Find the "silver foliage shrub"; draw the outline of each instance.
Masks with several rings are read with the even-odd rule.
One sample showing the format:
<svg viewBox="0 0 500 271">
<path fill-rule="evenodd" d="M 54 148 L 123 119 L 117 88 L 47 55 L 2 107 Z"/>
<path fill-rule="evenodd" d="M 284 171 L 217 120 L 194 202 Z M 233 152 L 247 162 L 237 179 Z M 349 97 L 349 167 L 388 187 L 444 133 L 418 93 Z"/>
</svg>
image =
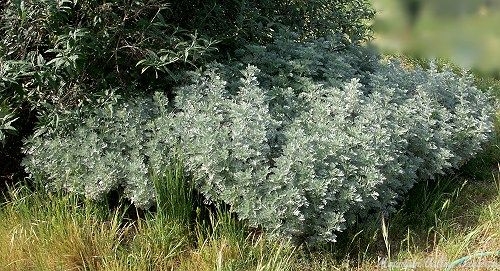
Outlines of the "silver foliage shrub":
<svg viewBox="0 0 500 271">
<path fill-rule="evenodd" d="M 123 195 L 140 207 L 147 207 L 155 200 L 150 175 L 161 174 L 163 168 L 180 155 L 197 189 L 210 201 L 227 203 L 238 216 L 253 226 L 260 226 L 275 234 L 313 242 L 334 241 L 336 235 L 356 219 L 375 211 L 390 212 L 399 197 L 409 190 L 417 180 L 430 178 L 459 166 L 478 152 L 491 133 L 493 108 L 487 95 L 477 89 L 469 75 L 458 76 L 448 70 L 440 71 L 433 65 L 428 71 L 419 68 L 405 69 L 396 62 L 379 61 L 367 50 L 354 47 L 339 49 L 332 40 L 324 39 L 304 45 L 282 40 L 266 47 L 250 46 L 241 51 L 239 60 L 229 64 L 211 64 L 204 71 L 192 75 L 193 82 L 177 89 L 174 104 L 161 94 L 95 109 L 76 129 L 29 139 L 25 151 L 28 155 L 24 163 L 28 172 L 51 188 L 70 190 L 98 199 L 113 190 L 123 191 Z"/>
<path fill-rule="evenodd" d="M 139 99 L 135 101 L 118 105 L 114 104 L 95 110 L 94 114 L 83 119 L 79 126 L 69 133 L 59 132 L 48 133 L 43 137 L 34 137 L 28 140 L 24 151 L 28 157 L 23 161 L 26 171 L 31 173 L 35 178 L 47 183 L 49 188 L 62 189 L 83 194 L 92 199 L 100 199 L 112 190 L 122 189 L 125 195 L 138 205 L 143 206 L 149 205 L 153 199 L 154 186 L 148 175 L 148 166 L 143 159 L 147 151 L 146 146 L 151 140 L 151 121 L 157 110 L 149 99 Z"/>
</svg>

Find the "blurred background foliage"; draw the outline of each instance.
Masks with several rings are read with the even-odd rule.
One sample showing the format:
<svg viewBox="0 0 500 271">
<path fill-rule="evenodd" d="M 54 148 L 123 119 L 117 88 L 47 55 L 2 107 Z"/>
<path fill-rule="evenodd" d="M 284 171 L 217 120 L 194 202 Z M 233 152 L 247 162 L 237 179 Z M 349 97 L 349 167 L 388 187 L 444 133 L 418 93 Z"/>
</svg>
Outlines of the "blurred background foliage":
<svg viewBox="0 0 500 271">
<path fill-rule="evenodd" d="M 447 0 L 371 0 L 377 13 L 374 25 L 374 43 L 387 53 L 399 53 L 420 58 L 444 58 L 464 68 L 471 69 L 477 72 L 498 78 L 500 77 L 500 26 L 500 0 L 465 0 L 459 1 Z"/>
</svg>

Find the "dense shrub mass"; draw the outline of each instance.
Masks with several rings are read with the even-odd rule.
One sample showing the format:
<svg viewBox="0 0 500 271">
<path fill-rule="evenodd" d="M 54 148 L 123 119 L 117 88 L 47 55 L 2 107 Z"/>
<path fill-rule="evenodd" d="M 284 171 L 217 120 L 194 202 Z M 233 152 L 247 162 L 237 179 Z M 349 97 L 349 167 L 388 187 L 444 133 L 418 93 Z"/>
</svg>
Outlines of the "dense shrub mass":
<svg viewBox="0 0 500 271">
<path fill-rule="evenodd" d="M 202 63 L 213 48 L 213 40 L 209 37 L 201 37 L 193 30 L 186 30 L 179 27 L 169 19 L 168 13 L 169 2 L 163 0 L 149 1 L 116 1 L 32 0 L 10 1 L 5 2 L 0 11 L 0 92 L 15 107 L 28 107 L 44 115 L 54 115 L 65 111 L 78 109 L 81 105 L 106 95 L 111 90 L 128 96 L 158 90 L 158 85 L 169 86 L 171 81 L 176 79 L 175 71 Z M 162 74 L 163 80 L 157 80 L 158 73 Z"/>
<path fill-rule="evenodd" d="M 106 95 L 111 90 L 127 96 L 158 91 L 166 91 L 182 79 L 182 73 L 213 59 L 224 61 L 235 49 L 247 44 L 265 44 L 273 41 L 280 32 L 294 33 L 297 40 L 305 40 L 333 34 L 338 35 L 345 44 L 355 44 L 367 39 L 370 33 L 368 22 L 374 15 L 366 0 L 348 0 L 283 1 L 253 0 L 223 1 L 219 0 L 189 1 L 185 0 L 177 1 L 160 0 L 142 1 L 116 0 L 110 1 L 80 0 L 7 0 L 0 7 L 0 103 L 6 98 L 13 108 L 29 107 L 44 115 L 53 115 L 69 110 L 75 110 L 81 105 Z"/>
<path fill-rule="evenodd" d="M 172 11 L 171 19 L 185 29 L 197 29 L 200 33 L 204 33 L 221 41 L 224 47 L 237 48 L 247 43 L 268 44 L 283 30 L 295 33 L 300 40 L 309 40 L 333 34 L 341 36 L 344 42 L 357 44 L 366 40 L 371 34 L 370 21 L 375 14 L 368 0 L 311 0 L 307 1 L 301 0 L 236 0 L 232 1 L 216 0 L 181 0 L 174 3 L 169 7 Z"/>
<path fill-rule="evenodd" d="M 375 211 L 391 211 L 398 198 L 411 188 L 418 179 L 427 179 L 458 166 L 480 150 L 481 144 L 489 137 L 492 127 L 491 117 L 493 109 L 486 95 L 472 85 L 472 78 L 466 74 L 459 76 L 447 70 L 439 71 L 434 65 L 430 70 L 404 69 L 399 63 L 381 61 L 369 50 L 353 45 L 346 45 L 336 38 L 326 38 L 305 42 L 283 37 L 268 45 L 250 45 L 238 51 L 234 60 L 227 64 L 214 63 L 191 75 L 192 82 L 177 88 L 174 104 L 163 94 L 114 103 L 82 113 L 80 121 L 28 141 L 25 164 L 27 171 L 50 188 L 71 190 L 99 200 L 113 190 L 118 190 L 140 207 L 147 207 L 155 200 L 150 174 L 158 174 L 175 158 L 181 156 L 196 188 L 210 201 L 227 203 L 238 216 L 253 226 L 261 226 L 278 235 L 312 242 L 335 241 L 336 234 L 360 217 Z"/>
<path fill-rule="evenodd" d="M 0 141 L 9 147 L 0 146 L 0 183 L 5 176 L 23 177 L 17 171 L 20 154 L 19 147 L 23 138 L 34 133 L 39 134 L 58 125 L 61 120 L 88 105 L 98 106 L 116 93 L 124 99 L 151 94 L 157 91 L 165 92 L 171 100 L 173 87 L 184 83 L 185 72 L 202 66 L 214 60 L 225 62 L 233 58 L 235 50 L 247 44 L 266 45 L 282 33 L 293 33 L 297 41 L 311 40 L 327 35 L 336 35 L 345 44 L 358 44 L 370 38 L 370 21 L 374 13 L 367 0 L 315 0 L 311 1 L 265 0 L 147 0 L 1 0 L 0 8 Z"/>
</svg>

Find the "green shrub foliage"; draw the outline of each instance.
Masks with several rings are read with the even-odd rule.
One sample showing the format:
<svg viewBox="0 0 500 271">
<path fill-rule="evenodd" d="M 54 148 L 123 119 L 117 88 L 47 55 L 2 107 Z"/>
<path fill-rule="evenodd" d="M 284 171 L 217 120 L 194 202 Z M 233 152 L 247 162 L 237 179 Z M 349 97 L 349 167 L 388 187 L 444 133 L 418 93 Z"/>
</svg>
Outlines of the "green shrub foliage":
<svg viewBox="0 0 500 271">
<path fill-rule="evenodd" d="M 369 1 L 363 0 L 311 0 L 307 1 L 301 0 L 241 0 L 227 1 L 219 0 L 181 0 L 172 2 L 171 8 L 173 21 L 178 23 L 182 27 L 186 29 L 196 29 L 200 32 L 220 40 L 226 46 L 237 48 L 246 43 L 257 43 L 261 44 L 270 42 L 283 30 L 295 33 L 300 40 L 314 39 L 332 34 L 342 35 L 343 40 L 350 43 L 358 43 L 369 38 L 371 33 L 369 20 L 373 19 L 374 13 Z"/>
<path fill-rule="evenodd" d="M 238 52 L 240 58 L 229 64 L 210 64 L 203 71 L 192 73 L 192 82 L 176 89 L 175 103 L 169 103 L 165 95 L 158 93 L 152 98 L 141 98 L 87 111 L 75 129 L 62 129 L 29 140 L 25 150 L 28 155 L 24 162 L 28 172 L 51 188 L 75 191 L 97 199 L 102 198 L 112 190 L 118 190 L 140 207 L 146 207 L 156 200 L 149 174 L 159 174 L 175 158 L 180 156 L 197 189 L 210 201 L 227 203 L 238 216 L 253 226 L 263 227 L 277 235 L 312 242 L 334 241 L 337 234 L 358 218 L 375 211 L 390 212 L 398 199 L 420 179 L 426 179 L 457 167 L 477 152 L 491 134 L 493 109 L 487 96 L 472 85 L 472 78 L 466 74 L 459 76 L 447 70 L 439 70 L 433 66 L 428 70 L 403 68 L 399 63 L 378 60 L 369 50 L 354 46 L 340 46 L 336 39 L 318 39 L 303 44 L 284 37 L 267 46 L 248 46 Z"/>
<path fill-rule="evenodd" d="M 70 0 L 7 0 L 0 10 L 0 89 L 0 94 L 9 99 L 11 103 L 17 106 L 29 106 L 37 111 L 52 114 L 77 108 L 84 103 L 106 95 L 105 91 L 113 90 L 130 96 L 142 92 L 151 92 L 158 90 L 157 84 L 169 86 L 171 81 L 176 79 L 175 71 L 185 69 L 189 66 L 200 64 L 208 53 L 212 50 L 213 41 L 207 37 L 201 37 L 193 30 L 184 30 L 169 19 L 169 2 L 163 0 L 149 1 L 102 1 L 86 0 L 82 1 Z M 158 73 L 162 74 L 163 80 L 158 80 Z"/>
<path fill-rule="evenodd" d="M 370 38 L 370 21 L 374 13 L 367 0 L 315 0 L 311 1 L 261 0 L 101 0 L 1 0 L 0 5 L 0 103 L 10 110 L 0 112 L 0 141 L 4 142 L 5 136 L 11 137 L 11 142 L 21 142 L 22 138 L 33 134 L 37 135 L 58 125 L 65 118 L 87 105 L 102 106 L 116 94 L 125 99 L 161 91 L 171 98 L 174 86 L 185 84 L 185 72 L 202 66 L 214 60 L 224 63 L 233 58 L 236 49 L 248 44 L 268 44 L 283 32 L 292 33 L 296 40 L 309 40 L 325 35 L 337 35 L 346 44 L 358 44 Z M 17 146 L 7 149 L 0 147 L 0 161 L 4 151 L 15 152 L 14 157 L 20 156 Z M 0 171 L 13 169 L 6 163 L 0 163 Z M 14 129 L 18 132 L 12 137 Z"/>
<path fill-rule="evenodd" d="M 147 1 L 111 0 L 5 0 L 0 6 L 0 95 L 9 101 L 14 108 L 27 107 L 46 117 L 40 124 L 55 120 L 64 111 L 78 109 L 82 104 L 91 102 L 113 91 L 128 96 L 168 89 L 183 79 L 183 72 L 205 64 L 213 58 L 224 61 L 238 48 L 246 44 L 267 44 L 284 31 L 294 33 L 296 40 L 312 39 L 329 34 L 336 34 L 347 44 L 360 42 L 367 39 L 370 33 L 369 21 L 374 15 L 366 0 L 260 1 L 241 0 L 235 1 L 206 0 L 188 1 L 151 0 Z"/>
<path fill-rule="evenodd" d="M 14 123 L 17 119 L 12 111 L 11 111 L 7 102 L 2 102 L 4 103 L 0 103 L 0 144 L 5 144 L 6 134 L 10 133 L 14 133 L 17 131 L 16 130 L 13 126 L 13 121 Z"/>
</svg>

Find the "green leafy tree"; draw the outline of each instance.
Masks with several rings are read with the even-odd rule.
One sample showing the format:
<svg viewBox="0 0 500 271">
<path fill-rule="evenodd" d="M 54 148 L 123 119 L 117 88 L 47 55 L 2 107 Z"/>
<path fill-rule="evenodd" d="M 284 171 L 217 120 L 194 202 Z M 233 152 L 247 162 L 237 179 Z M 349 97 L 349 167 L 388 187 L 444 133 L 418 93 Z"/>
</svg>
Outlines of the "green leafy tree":
<svg viewBox="0 0 500 271">
<path fill-rule="evenodd" d="M 341 36 L 346 43 L 357 43 L 369 37 L 369 21 L 373 14 L 366 1 L 320 0 L 306 2 L 302 1 L 177 1 L 173 3 L 166 0 L 143 1 L 41 0 L 9 0 L 3 4 L 0 15 L 1 33 L 0 48 L 0 64 L 4 83 L 0 89 L 1 93 L 17 106 L 30 106 L 47 114 L 58 110 L 73 109 L 85 102 L 95 100 L 95 95 L 106 95 L 110 90 L 128 95 L 165 90 L 165 86 L 172 86 L 183 77 L 182 72 L 209 61 L 211 56 L 223 62 L 238 48 L 247 44 L 266 44 L 284 31 L 295 33 L 297 40 L 312 39 L 333 34 Z M 220 42 L 217 49 L 215 41 Z"/>
</svg>

